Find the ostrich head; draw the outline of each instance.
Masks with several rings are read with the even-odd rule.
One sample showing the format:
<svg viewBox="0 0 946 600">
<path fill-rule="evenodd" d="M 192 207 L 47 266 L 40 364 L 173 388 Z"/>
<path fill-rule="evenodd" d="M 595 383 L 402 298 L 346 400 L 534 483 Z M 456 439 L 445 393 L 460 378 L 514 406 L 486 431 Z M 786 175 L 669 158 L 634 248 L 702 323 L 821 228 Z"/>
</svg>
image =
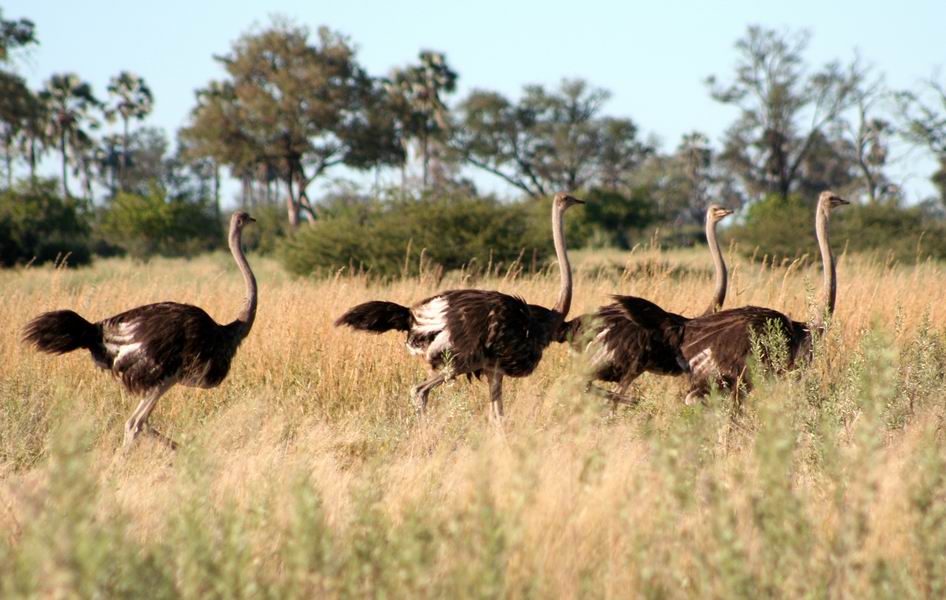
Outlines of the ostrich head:
<svg viewBox="0 0 946 600">
<path fill-rule="evenodd" d="M 585 202 L 565 192 L 560 192 L 555 194 L 553 201 L 558 210 L 563 211 L 576 204 L 584 204 Z"/>
<path fill-rule="evenodd" d="M 838 195 L 831 191 L 823 191 L 819 196 L 818 205 L 818 209 L 825 217 L 829 217 L 832 209 L 837 207 L 849 204 L 849 202 Z"/>
<path fill-rule="evenodd" d="M 241 230 L 246 224 L 256 222 L 246 211 L 239 210 L 234 212 L 231 218 L 231 228 Z"/>
<path fill-rule="evenodd" d="M 707 209 L 707 217 L 709 222 L 713 223 L 717 223 L 734 212 L 733 210 L 726 208 L 714 203 L 709 205 Z"/>
</svg>

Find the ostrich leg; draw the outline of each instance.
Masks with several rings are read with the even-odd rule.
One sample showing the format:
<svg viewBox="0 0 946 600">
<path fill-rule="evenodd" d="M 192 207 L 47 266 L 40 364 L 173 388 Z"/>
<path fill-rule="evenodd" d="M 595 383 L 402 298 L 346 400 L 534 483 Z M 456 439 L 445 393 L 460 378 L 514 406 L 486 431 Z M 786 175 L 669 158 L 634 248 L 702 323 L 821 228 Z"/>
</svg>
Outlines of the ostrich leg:
<svg viewBox="0 0 946 600">
<path fill-rule="evenodd" d="M 490 417 L 497 423 L 501 423 L 503 415 L 502 387 L 503 373 L 493 371 L 487 376 L 490 388 L 491 408 Z"/>
<path fill-rule="evenodd" d="M 414 387 L 411 394 L 418 416 L 423 416 L 425 413 L 429 394 L 432 389 L 444 383 L 448 375 L 442 372 L 433 374 L 430 378 Z"/>
<path fill-rule="evenodd" d="M 173 382 L 167 382 L 152 390 L 139 404 L 128 420 L 125 425 L 124 446 L 127 448 L 131 446 L 138 435 L 147 425 L 147 421 L 157 402 L 173 385 Z M 152 433 L 162 441 L 174 449 L 176 444 L 164 436 L 149 427 L 148 431 Z"/>
</svg>

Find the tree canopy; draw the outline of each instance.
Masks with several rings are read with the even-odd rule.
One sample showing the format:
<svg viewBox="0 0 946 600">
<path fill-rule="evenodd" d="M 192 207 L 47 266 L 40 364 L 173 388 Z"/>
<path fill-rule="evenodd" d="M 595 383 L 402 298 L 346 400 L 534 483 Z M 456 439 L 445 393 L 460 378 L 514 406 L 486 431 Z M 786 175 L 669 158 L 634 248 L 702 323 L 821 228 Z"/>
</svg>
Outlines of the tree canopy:
<svg viewBox="0 0 946 600">
<path fill-rule="evenodd" d="M 403 159 L 403 151 L 394 134 L 393 127 L 370 108 L 382 101 L 381 89 L 356 61 L 354 51 L 344 36 L 321 27 L 313 41 L 307 28 L 277 20 L 266 29 L 242 36 L 227 54 L 216 58 L 227 70 L 227 79 L 212 82 L 198 93 L 198 104 L 183 135 L 195 155 L 212 157 L 238 174 L 263 167 L 272 169 L 286 185 L 288 201 L 287 212 L 290 222 L 295 226 L 303 210 L 314 219 L 315 211 L 307 192 L 309 185 L 334 165 L 344 164 L 358 169 L 381 163 L 397 163 Z"/>
<path fill-rule="evenodd" d="M 810 40 L 808 32 L 784 32 L 753 25 L 735 45 L 738 57 L 733 80 L 721 84 L 714 75 L 707 79 L 712 97 L 722 103 L 738 107 L 740 116 L 727 131 L 721 158 L 740 180 L 751 195 L 777 194 L 785 198 L 800 185 L 805 177 L 817 176 L 818 161 L 812 162 L 812 155 L 833 142 L 826 138 L 826 129 L 855 101 L 854 92 L 864 75 L 856 61 L 846 66 L 833 61 L 812 72 L 802 57 Z"/>
<path fill-rule="evenodd" d="M 637 126 L 631 120 L 600 116 L 601 108 L 610 95 L 606 90 L 593 87 L 583 80 L 563 80 L 557 90 L 550 91 L 539 85 L 526 86 L 522 98 L 515 103 L 496 92 L 474 90 L 458 105 L 459 125 L 454 143 L 457 151 L 466 162 L 495 175 L 533 197 L 542 197 L 559 190 L 574 190 L 595 185 L 612 188 L 624 172 L 636 165 L 654 149 L 637 139 Z"/>
</svg>

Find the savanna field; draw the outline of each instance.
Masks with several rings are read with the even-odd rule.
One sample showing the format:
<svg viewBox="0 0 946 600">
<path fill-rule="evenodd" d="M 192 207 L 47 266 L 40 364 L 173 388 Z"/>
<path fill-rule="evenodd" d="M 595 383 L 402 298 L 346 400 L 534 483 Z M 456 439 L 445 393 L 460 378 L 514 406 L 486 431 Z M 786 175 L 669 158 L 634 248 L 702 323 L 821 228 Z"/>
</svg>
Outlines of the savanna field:
<svg viewBox="0 0 946 600">
<path fill-rule="evenodd" d="M 40 311 L 69 307 L 93 321 L 144 303 L 170 299 L 202 306 L 220 323 L 231 320 L 243 302 L 243 279 L 223 253 L 189 261 L 160 259 L 143 264 L 112 258 L 81 269 L 28 268 L 0 272 L 0 543 L 0 596 L 64 598 L 558 597 L 573 598 L 943 597 L 946 593 L 946 406 L 944 402 L 946 265 L 938 263 L 889 263 L 874 257 L 839 255 L 838 310 L 809 367 L 782 378 L 755 373 L 756 389 L 740 402 L 716 393 L 703 405 L 684 407 L 685 381 L 647 374 L 638 380 L 639 406 L 615 410 L 582 389 L 585 362 L 562 345 L 552 345 L 533 377 L 506 380 L 504 426 L 489 424 L 486 383 L 462 379 L 433 391 L 428 418 L 419 423 L 409 401 L 410 388 L 424 378 L 423 366 L 405 352 L 402 333 L 372 336 L 331 325 L 350 305 L 373 298 L 408 304 L 443 289 L 472 286 L 512 293 L 549 307 L 558 295 L 558 272 L 426 275 L 383 283 L 347 274 L 328 279 L 291 278 L 269 259 L 250 256 L 260 287 L 259 316 L 223 384 L 212 391 L 175 387 L 157 404 L 151 423 L 182 445 L 175 453 L 145 436 L 127 453 L 121 449 L 124 422 L 136 404 L 83 350 L 59 358 L 40 354 L 19 343 L 21 325 Z M 606 303 L 608 293 L 634 293 L 687 316 L 703 311 L 712 290 L 712 272 L 704 250 L 665 253 L 645 249 L 629 254 L 577 252 L 574 315 Z M 762 304 L 803 320 L 820 292 L 821 268 L 805 264 L 766 266 L 727 252 L 732 274 L 727 307 Z"/>
</svg>

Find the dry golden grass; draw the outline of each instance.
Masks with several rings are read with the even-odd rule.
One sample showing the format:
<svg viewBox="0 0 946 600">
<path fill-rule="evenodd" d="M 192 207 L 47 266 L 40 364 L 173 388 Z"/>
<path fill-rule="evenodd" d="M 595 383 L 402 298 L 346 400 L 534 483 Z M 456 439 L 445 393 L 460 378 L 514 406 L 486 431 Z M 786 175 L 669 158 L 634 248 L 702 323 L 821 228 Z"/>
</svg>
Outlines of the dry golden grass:
<svg viewBox="0 0 946 600">
<path fill-rule="evenodd" d="M 946 289 L 946 267 L 940 264 L 894 265 L 859 257 L 841 257 L 838 309 L 833 327 L 811 367 L 781 381 L 761 376 L 757 388 L 740 407 L 721 396 L 700 407 L 682 406 L 683 381 L 646 375 L 640 379 L 641 406 L 614 414 L 582 390 L 582 362 L 560 345 L 550 348 L 534 376 L 506 384 L 507 415 L 502 431 L 488 424 L 486 385 L 462 380 L 434 391 L 427 423 L 418 425 L 407 397 L 424 369 L 406 354 L 400 334 L 373 336 L 331 326 L 346 307 L 371 298 L 408 303 L 447 288 L 469 285 L 518 294 L 533 302 L 551 305 L 557 294 L 558 274 L 469 280 L 460 275 L 376 284 L 362 278 L 290 279 L 271 260 L 252 258 L 261 289 L 258 319 L 223 385 L 210 391 L 176 387 L 159 402 L 151 421 L 183 446 L 173 454 L 146 439 L 127 455 L 120 451 L 122 425 L 135 403 L 82 352 L 56 358 L 38 354 L 19 342 L 19 328 L 36 312 L 69 307 L 93 321 L 144 303 L 170 299 L 200 305 L 219 321 L 231 320 L 242 300 L 242 280 L 226 255 L 188 261 L 156 260 L 145 265 L 107 259 L 84 271 L 36 269 L 0 273 L 0 532 L 0 596 L 337 597 L 362 596 L 584 597 L 935 596 L 946 590 L 946 495 L 942 310 Z M 709 264 L 701 252 L 578 253 L 574 314 L 592 310 L 613 293 L 639 294 L 683 315 L 703 311 L 712 286 Z M 759 266 L 730 255 L 732 274 L 727 306 L 765 305 L 802 319 L 820 292 L 820 268 Z"/>
</svg>

